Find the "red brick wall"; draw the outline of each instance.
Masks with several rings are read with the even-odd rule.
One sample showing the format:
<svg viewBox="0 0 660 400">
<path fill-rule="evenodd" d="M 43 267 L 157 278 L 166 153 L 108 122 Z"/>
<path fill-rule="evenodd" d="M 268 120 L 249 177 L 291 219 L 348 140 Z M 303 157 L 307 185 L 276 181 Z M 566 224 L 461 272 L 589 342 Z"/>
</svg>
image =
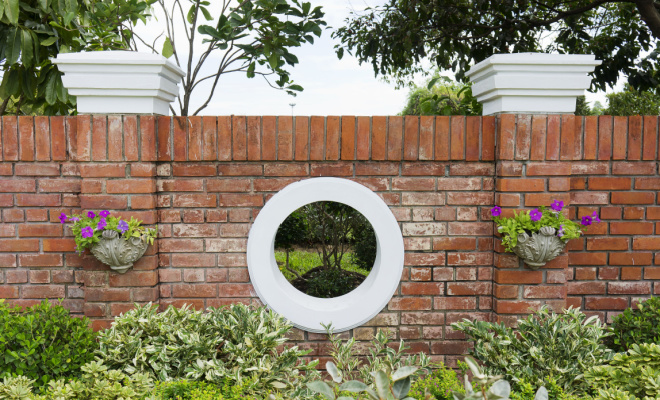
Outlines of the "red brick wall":
<svg viewBox="0 0 660 400">
<path fill-rule="evenodd" d="M 72 310 L 89 316 L 100 329 L 135 302 L 157 301 L 163 306 L 190 303 L 198 307 L 223 305 L 233 302 L 259 303 L 249 282 L 245 252 L 250 225 L 265 202 L 286 184 L 316 176 L 339 176 L 364 184 L 382 197 L 401 224 L 406 250 L 405 266 L 399 289 L 386 309 L 372 321 L 352 332 L 359 339 L 368 339 L 378 326 L 390 326 L 416 350 L 430 353 L 439 358 L 464 353 L 467 344 L 448 325 L 463 318 L 509 321 L 545 303 L 557 308 L 571 304 L 607 319 L 640 298 L 660 291 L 654 280 L 660 278 L 654 251 L 660 249 L 660 239 L 654 236 L 660 217 L 656 196 L 660 186 L 657 174 L 658 117 L 598 117 L 505 115 L 494 117 L 197 117 L 101 116 L 3 118 L 0 175 L 0 296 L 23 306 L 42 298 L 62 297 Z M 527 270 L 516 257 L 502 252 L 487 211 L 496 203 L 508 212 L 548 204 L 555 198 L 563 200 L 574 218 L 599 210 L 603 223 L 593 226 L 586 237 L 570 242 L 568 252 L 538 271 Z M 132 216 L 159 227 L 158 244 L 125 275 L 116 275 L 88 255 L 76 256 L 70 235 L 57 221 L 60 212 L 107 209 L 125 216 Z M 301 340 L 318 355 L 325 354 L 320 335 L 296 331 L 294 339 Z"/>
</svg>

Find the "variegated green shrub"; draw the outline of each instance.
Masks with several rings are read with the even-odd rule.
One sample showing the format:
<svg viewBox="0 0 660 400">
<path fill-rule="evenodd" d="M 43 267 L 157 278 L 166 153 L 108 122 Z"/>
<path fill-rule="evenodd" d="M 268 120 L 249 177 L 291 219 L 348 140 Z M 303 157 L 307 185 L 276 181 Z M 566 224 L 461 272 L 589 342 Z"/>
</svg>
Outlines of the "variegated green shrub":
<svg viewBox="0 0 660 400">
<path fill-rule="evenodd" d="M 594 388 L 598 390 L 598 398 L 603 400 L 626 399 L 660 399 L 660 346 L 653 343 L 634 345 L 625 353 L 617 353 L 607 365 L 595 366 L 585 373 L 585 379 L 592 384 Z"/>
<path fill-rule="evenodd" d="M 118 317 L 112 327 L 102 332 L 99 337 L 100 350 L 96 354 L 108 366 L 128 373 L 143 372 L 158 380 L 165 381 L 180 379 L 196 380 L 222 384 L 228 379 L 239 385 L 246 385 L 251 395 L 263 397 L 270 393 L 281 393 L 294 397 L 305 391 L 305 382 L 316 373 L 314 368 L 317 362 L 305 363 L 302 357 L 309 353 L 294 346 L 285 346 L 286 338 L 292 327 L 284 318 L 264 308 L 256 309 L 240 304 L 224 308 L 209 308 L 206 312 L 196 311 L 188 307 L 180 308 L 170 307 L 160 313 L 155 305 L 140 306 Z"/>
<path fill-rule="evenodd" d="M 584 378 L 584 374 L 589 368 L 602 364 L 611 358 L 613 353 L 602 344 L 603 338 L 607 336 L 604 326 L 595 316 L 588 318 L 579 310 L 571 308 L 559 314 L 550 311 L 546 306 L 524 319 L 518 321 L 518 328 L 514 330 L 502 324 L 467 320 L 453 324 L 454 328 L 466 334 L 475 343 L 471 353 L 483 363 L 488 373 L 494 375 L 502 375 L 511 382 L 515 391 L 519 382 L 526 382 L 535 387 L 544 386 L 550 378 L 568 395 L 584 395 L 590 392 L 590 387 Z"/>
</svg>

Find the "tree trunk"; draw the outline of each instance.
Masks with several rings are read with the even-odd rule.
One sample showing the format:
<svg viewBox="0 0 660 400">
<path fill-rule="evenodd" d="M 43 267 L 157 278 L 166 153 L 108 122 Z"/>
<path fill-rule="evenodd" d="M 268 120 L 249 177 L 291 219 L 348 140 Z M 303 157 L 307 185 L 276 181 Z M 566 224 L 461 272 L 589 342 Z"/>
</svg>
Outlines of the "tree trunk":
<svg viewBox="0 0 660 400">
<path fill-rule="evenodd" d="M 660 40 L 660 10 L 655 4 L 653 0 L 635 0 L 635 3 L 640 14 L 641 19 L 644 21 L 649 28 L 652 34 L 655 38 Z"/>
</svg>

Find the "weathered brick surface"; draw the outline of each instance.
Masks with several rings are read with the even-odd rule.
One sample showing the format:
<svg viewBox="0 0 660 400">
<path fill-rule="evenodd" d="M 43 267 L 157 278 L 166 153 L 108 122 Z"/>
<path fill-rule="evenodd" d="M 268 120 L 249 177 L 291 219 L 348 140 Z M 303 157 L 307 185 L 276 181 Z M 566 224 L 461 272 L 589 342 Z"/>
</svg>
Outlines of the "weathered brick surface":
<svg viewBox="0 0 660 400">
<path fill-rule="evenodd" d="M 3 117 L 0 127 L 0 296 L 16 304 L 31 304 L 41 298 L 63 297 L 74 312 L 93 318 L 95 328 L 106 327 L 113 317 L 132 308 L 134 303 L 155 302 L 162 306 L 190 304 L 199 308 L 237 303 L 260 304 L 249 279 L 246 256 L 247 238 L 253 219 L 273 194 L 294 182 L 319 176 L 349 178 L 373 190 L 389 205 L 402 230 L 406 252 L 400 287 L 381 314 L 352 334 L 359 340 L 369 340 L 376 327 L 389 326 L 418 349 L 440 356 L 464 353 L 468 345 L 448 325 L 463 318 L 512 322 L 516 317 L 546 304 L 556 309 L 572 304 L 606 319 L 638 300 L 660 292 L 660 240 L 657 236 L 660 225 L 657 117 L 581 117 L 569 115 L 504 115 L 496 117 L 243 117 L 159 117 L 141 116 Z M 500 205 L 508 216 L 515 210 L 548 205 L 554 199 L 564 200 L 569 217 L 579 218 L 597 211 L 604 222 L 591 227 L 585 237 L 570 242 L 565 253 L 536 272 L 504 252 L 488 214 L 492 205 Z M 70 230 L 59 225 L 59 213 L 78 213 L 106 208 L 123 217 L 133 216 L 160 228 L 157 244 L 126 275 L 117 275 L 88 254 L 76 255 Z M 300 332 L 295 340 L 311 342 L 322 340 L 323 336 Z M 325 351 L 313 343 L 317 356 Z"/>
</svg>

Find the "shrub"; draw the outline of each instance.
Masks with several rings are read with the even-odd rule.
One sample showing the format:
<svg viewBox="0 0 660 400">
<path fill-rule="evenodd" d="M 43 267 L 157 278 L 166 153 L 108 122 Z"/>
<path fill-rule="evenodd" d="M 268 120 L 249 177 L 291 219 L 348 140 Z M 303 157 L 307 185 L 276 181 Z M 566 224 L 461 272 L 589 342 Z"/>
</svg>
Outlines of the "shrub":
<svg viewBox="0 0 660 400">
<path fill-rule="evenodd" d="M 156 400 L 149 395 L 153 387 L 153 381 L 145 374 L 139 374 L 127 375 L 119 371 L 109 369 L 100 362 L 90 362 L 81 367 L 82 377 L 67 382 L 63 379 L 54 380 L 50 381 L 48 387 L 44 389 L 43 394 L 37 395 L 33 393 L 33 381 L 23 376 L 13 377 L 6 377 L 0 384 L 0 399 L 23 400 L 149 400 Z"/>
<path fill-rule="evenodd" d="M 452 392 L 464 393 L 465 391 L 454 370 L 447 368 L 441 362 L 438 367 L 430 374 L 417 380 L 412 386 L 408 395 L 418 400 L 422 400 L 426 399 L 425 395 L 427 392 L 432 396 L 431 399 L 442 400 L 453 400 Z"/>
<path fill-rule="evenodd" d="M 287 346 L 281 350 L 292 327 L 284 318 L 264 308 L 253 309 L 240 303 L 226 308 L 209 308 L 206 314 L 186 307 L 179 309 L 171 307 L 159 314 L 155 305 L 139 306 L 117 318 L 111 328 L 104 331 L 99 335 L 100 349 L 97 354 L 107 365 L 130 374 L 134 372 L 144 372 L 157 379 L 165 381 L 183 378 L 222 384 L 229 380 L 234 385 L 244 386 L 251 395 L 262 396 L 272 391 L 285 393 L 293 397 L 303 386 L 308 376 L 314 376 L 316 362 L 306 364 L 299 359 L 308 353 L 300 350 L 295 346 Z"/>
<path fill-rule="evenodd" d="M 155 392 L 157 398 L 164 400 L 223 400 L 244 399 L 249 397 L 245 396 L 245 390 L 243 386 L 239 386 L 233 385 L 233 381 L 225 380 L 225 384 L 221 386 L 212 383 L 196 381 L 180 380 L 181 381 L 162 382 L 157 385 Z"/>
<path fill-rule="evenodd" d="M 520 382 L 526 382 L 538 388 L 552 380 L 568 395 L 583 395 L 588 393 L 590 388 L 582 375 L 593 366 L 599 365 L 611 358 L 612 352 L 602 344 L 602 340 L 607 334 L 596 316 L 588 318 L 579 310 L 570 308 L 559 315 L 550 311 L 546 306 L 525 319 L 519 320 L 517 332 L 501 324 L 467 320 L 453 324 L 454 328 L 464 333 L 476 343 L 470 353 L 483 362 L 489 374 L 502 375 L 513 383 L 516 391 Z"/>
<path fill-rule="evenodd" d="M 34 387 L 41 388 L 53 379 L 79 376 L 81 366 L 93 359 L 94 351 L 97 347 L 94 333 L 90 328 L 88 319 L 71 317 L 68 310 L 60 305 L 51 305 L 46 301 L 26 309 L 9 307 L 0 299 L 0 361 L 0 377 L 23 376 L 33 381 Z"/>
<path fill-rule="evenodd" d="M 641 399 L 650 398 L 655 399 L 660 398 L 660 346 L 653 343 L 647 344 L 633 344 L 627 352 L 617 353 L 607 365 L 593 367 L 585 373 L 585 379 L 593 385 L 599 392 L 599 398 L 612 399 L 623 398 L 629 396 Z"/>
<path fill-rule="evenodd" d="M 660 332 L 657 327 L 660 326 L 660 297 L 653 297 L 643 302 L 638 304 L 636 308 L 631 308 L 627 309 L 621 314 L 615 317 L 610 327 L 612 334 L 607 341 L 610 348 L 617 352 L 627 351 L 633 344 L 650 343 L 660 343 Z"/>
</svg>

